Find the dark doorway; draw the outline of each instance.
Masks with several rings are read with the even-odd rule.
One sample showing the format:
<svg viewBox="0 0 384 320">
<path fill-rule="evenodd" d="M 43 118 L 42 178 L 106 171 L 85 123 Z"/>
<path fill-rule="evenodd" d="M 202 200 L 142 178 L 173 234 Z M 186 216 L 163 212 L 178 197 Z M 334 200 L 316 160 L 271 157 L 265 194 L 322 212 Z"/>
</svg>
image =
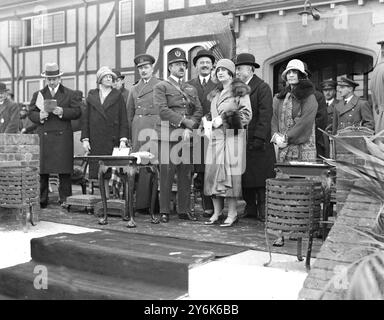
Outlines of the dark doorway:
<svg viewBox="0 0 384 320">
<path fill-rule="evenodd" d="M 373 62 L 373 56 L 344 50 L 332 49 L 319 49 L 321 50 L 308 51 L 294 55 L 278 62 L 274 66 L 274 77 L 273 90 L 275 94 L 281 89 L 284 84 L 281 75 L 289 61 L 292 59 L 298 59 L 306 62 L 311 73 L 311 79 L 317 88 L 323 80 L 330 79 L 336 80 L 342 76 L 346 75 L 356 81 L 360 84 L 355 91 L 358 96 L 368 99 L 368 73 L 372 70 Z"/>
</svg>

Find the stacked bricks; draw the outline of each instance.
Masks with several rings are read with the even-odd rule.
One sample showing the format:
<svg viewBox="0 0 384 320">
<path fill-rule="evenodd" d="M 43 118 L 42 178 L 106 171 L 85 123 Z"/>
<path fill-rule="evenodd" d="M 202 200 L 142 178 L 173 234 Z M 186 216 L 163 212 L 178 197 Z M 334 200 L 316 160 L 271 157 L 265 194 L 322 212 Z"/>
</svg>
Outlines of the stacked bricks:
<svg viewBox="0 0 384 320">
<path fill-rule="evenodd" d="M 0 133 L 0 167 L 9 166 L 30 166 L 39 168 L 40 157 L 39 138 L 37 134 L 6 134 Z M 12 222 L 18 219 L 16 214 L 12 214 L 19 210 L 0 207 L 0 226 L 1 226 L 8 222 Z"/>
<path fill-rule="evenodd" d="M 356 177 L 341 170 L 337 170 L 336 183 L 336 212 L 340 212 L 345 203 L 348 196 L 355 181 L 357 180 Z M 367 147 L 363 136 L 368 136 L 367 131 L 355 130 L 350 130 L 338 135 L 340 137 L 347 143 L 363 152 L 368 153 Z M 356 156 L 344 148 L 338 143 L 336 142 L 335 150 L 336 156 L 336 161 L 344 161 L 363 166 L 365 165 L 365 160 Z"/>
</svg>

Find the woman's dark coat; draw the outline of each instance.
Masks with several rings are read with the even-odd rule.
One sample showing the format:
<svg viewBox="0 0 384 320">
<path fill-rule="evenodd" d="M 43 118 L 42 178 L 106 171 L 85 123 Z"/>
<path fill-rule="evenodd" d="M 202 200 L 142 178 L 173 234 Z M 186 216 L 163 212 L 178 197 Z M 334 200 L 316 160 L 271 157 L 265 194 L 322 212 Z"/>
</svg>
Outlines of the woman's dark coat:
<svg viewBox="0 0 384 320">
<path fill-rule="evenodd" d="M 90 155 L 112 155 L 113 148 L 119 146 L 121 137 L 128 138 L 128 123 L 125 103 L 121 92 L 115 89 L 112 90 L 105 99 L 104 103 L 102 105 L 99 96 L 99 89 L 94 89 L 89 91 L 86 101 L 86 105 L 87 105 L 83 119 L 81 139 L 89 138 L 90 146 L 91 148 Z M 89 173 L 90 178 L 96 178 L 98 174 L 98 167 L 97 163 L 90 162 Z"/>
</svg>

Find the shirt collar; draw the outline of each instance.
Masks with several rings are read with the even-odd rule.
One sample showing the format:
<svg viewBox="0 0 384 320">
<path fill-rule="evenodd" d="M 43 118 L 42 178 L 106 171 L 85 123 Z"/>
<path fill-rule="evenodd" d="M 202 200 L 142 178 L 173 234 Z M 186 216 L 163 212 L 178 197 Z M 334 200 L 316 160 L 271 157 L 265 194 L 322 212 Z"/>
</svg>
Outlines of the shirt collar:
<svg viewBox="0 0 384 320">
<path fill-rule="evenodd" d="M 171 78 L 175 81 L 177 82 L 175 83 L 179 83 L 179 81 L 180 79 L 173 75 L 170 75 Z"/>
<path fill-rule="evenodd" d="M 252 78 L 253 78 L 253 74 L 245 83 L 248 85 Z"/>
<path fill-rule="evenodd" d="M 59 83 L 53 90 L 55 93 L 56 94 L 60 85 Z M 49 86 L 49 90 L 52 91 L 52 88 L 50 87 Z"/>
<path fill-rule="evenodd" d="M 152 79 L 150 78 L 146 80 L 142 79 L 143 83 L 146 84 Z"/>
<path fill-rule="evenodd" d="M 344 99 L 346 103 L 349 103 L 350 101 L 353 97 L 353 95 L 352 95 L 349 97 Z"/>
<path fill-rule="evenodd" d="M 327 100 L 326 103 L 327 101 L 327 105 L 329 105 L 333 103 L 334 99 L 333 97 L 331 100 Z"/>
<path fill-rule="evenodd" d="M 210 78 L 210 75 L 208 75 L 204 77 L 199 75 L 199 79 L 201 84 L 202 84 L 204 79 L 205 79 L 205 80 L 207 84 Z"/>
</svg>

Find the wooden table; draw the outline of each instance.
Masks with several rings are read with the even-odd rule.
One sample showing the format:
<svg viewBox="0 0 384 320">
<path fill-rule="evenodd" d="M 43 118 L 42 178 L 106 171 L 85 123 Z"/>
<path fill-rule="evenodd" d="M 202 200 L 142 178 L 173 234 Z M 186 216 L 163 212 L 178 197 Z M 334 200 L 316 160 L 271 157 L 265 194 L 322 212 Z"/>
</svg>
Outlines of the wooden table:
<svg viewBox="0 0 384 320">
<path fill-rule="evenodd" d="M 106 155 L 104 156 L 94 155 L 92 156 L 75 157 L 78 159 L 94 160 L 99 162 L 99 169 L 98 174 L 99 186 L 103 207 L 103 217 L 100 218 L 98 224 L 103 225 L 108 224 L 107 217 L 107 199 L 105 187 L 105 177 L 108 170 L 114 168 L 118 169 L 123 186 L 123 192 L 125 200 L 125 208 L 123 216 L 123 220 L 128 221 L 127 228 L 133 228 L 137 226 L 134 220 L 133 205 L 133 197 L 135 181 L 135 177 L 138 173 L 140 168 L 150 168 L 153 175 L 153 181 L 151 191 L 151 206 L 150 210 L 151 218 L 151 223 L 159 223 L 159 219 L 156 218 L 154 213 L 155 207 L 156 196 L 158 185 L 158 167 L 154 164 L 137 164 L 137 158 L 132 156 L 112 156 Z"/>
</svg>

